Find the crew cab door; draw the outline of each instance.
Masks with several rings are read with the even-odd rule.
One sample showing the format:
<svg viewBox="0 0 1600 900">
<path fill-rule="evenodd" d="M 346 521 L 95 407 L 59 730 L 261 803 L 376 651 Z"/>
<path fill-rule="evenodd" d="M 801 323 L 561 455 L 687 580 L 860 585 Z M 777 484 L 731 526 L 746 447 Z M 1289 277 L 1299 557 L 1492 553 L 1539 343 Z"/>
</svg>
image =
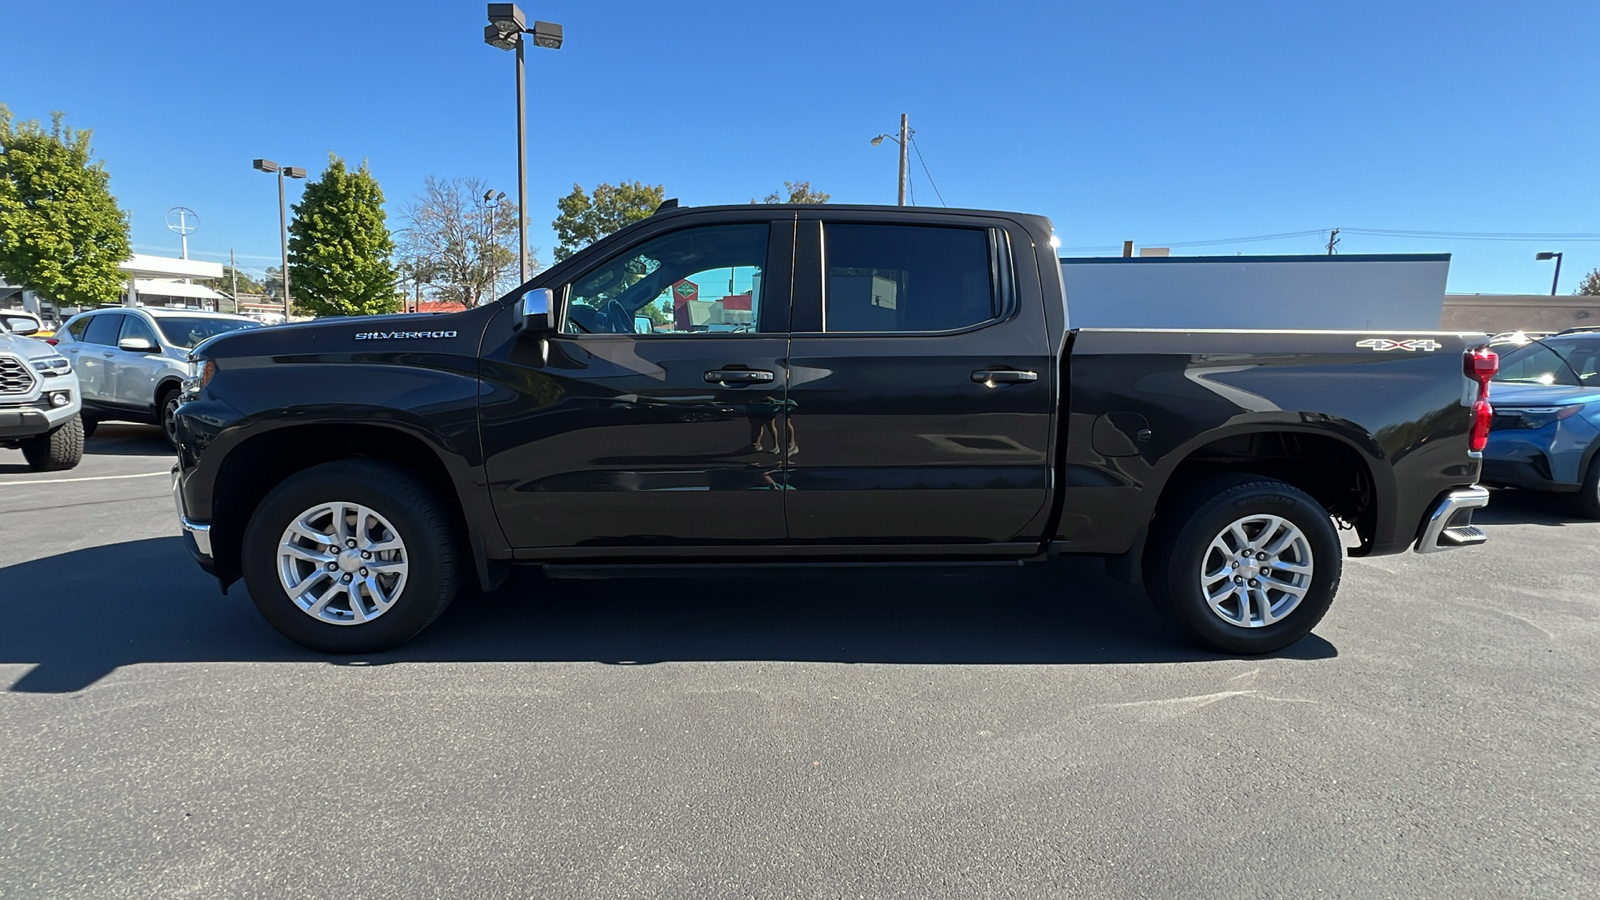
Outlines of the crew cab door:
<svg viewBox="0 0 1600 900">
<path fill-rule="evenodd" d="M 1056 403 L 1055 378 L 1031 241 L 1025 232 L 1003 220 L 937 215 L 920 220 L 913 214 L 823 210 L 799 214 L 789 400 L 793 447 L 788 470 L 787 517 L 790 539 L 809 543 L 907 545 L 910 551 L 932 544 L 988 546 L 1039 539 L 1052 483 L 1052 426 Z"/>
<path fill-rule="evenodd" d="M 481 422 L 492 500 L 507 539 L 518 549 L 565 548 L 552 556 L 597 555 L 669 555 L 699 546 L 768 545 L 785 540 L 782 437 L 787 376 L 786 360 L 794 229 L 793 214 L 751 213 L 696 218 L 694 224 L 642 229 L 627 243 L 553 287 L 561 309 L 559 332 L 541 338 L 509 336 L 483 356 Z"/>
</svg>

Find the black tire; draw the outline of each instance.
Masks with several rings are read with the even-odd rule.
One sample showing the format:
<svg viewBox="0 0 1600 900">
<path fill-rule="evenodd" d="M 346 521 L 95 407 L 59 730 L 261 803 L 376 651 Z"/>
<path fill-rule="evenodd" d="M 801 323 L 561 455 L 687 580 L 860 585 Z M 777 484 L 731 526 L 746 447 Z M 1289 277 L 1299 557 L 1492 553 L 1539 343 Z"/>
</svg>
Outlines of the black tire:
<svg viewBox="0 0 1600 900">
<path fill-rule="evenodd" d="M 74 468 L 82 461 L 84 443 L 84 431 L 80 416 L 74 416 L 50 431 L 19 442 L 24 457 L 32 470 L 40 472 L 68 470 Z"/>
<path fill-rule="evenodd" d="M 1308 634 L 1324 616 L 1335 596 L 1342 573 L 1343 549 L 1328 513 L 1307 494 L 1284 482 L 1253 475 L 1211 477 L 1187 487 L 1166 506 L 1153 527 L 1145 558 L 1145 583 L 1154 606 L 1188 634 L 1211 648 L 1237 654 L 1263 654 L 1283 649 Z M 1232 540 L 1222 536 L 1231 524 L 1259 515 L 1279 516 L 1300 530 L 1310 555 L 1308 560 L 1313 568 L 1301 599 L 1278 621 L 1246 627 L 1223 619 L 1226 612 L 1246 621 L 1259 618 L 1260 598 L 1242 605 L 1237 594 L 1214 611 L 1201 585 L 1203 566 L 1229 557 L 1211 549 L 1213 540 Z M 1251 569 L 1239 576 L 1246 590 L 1252 584 L 1274 585 L 1263 572 L 1261 583 L 1250 580 L 1257 574 Z M 1268 586 L 1261 594 L 1274 609 L 1290 595 L 1280 590 L 1274 602 Z"/>
<path fill-rule="evenodd" d="M 92 437 L 99 424 L 99 420 L 90 416 L 84 415 L 80 415 L 82 432 L 85 439 Z"/>
<path fill-rule="evenodd" d="M 169 387 L 158 394 L 156 404 L 157 422 L 169 444 L 176 448 L 177 444 L 174 413 L 181 402 L 180 391 L 175 387 Z"/>
<path fill-rule="evenodd" d="M 254 604 L 270 624 L 290 640 L 317 651 L 342 654 L 379 652 L 399 645 L 421 632 L 446 609 L 458 591 L 463 543 L 452 511 L 430 486 L 404 468 L 378 461 L 349 459 L 319 465 L 292 476 L 270 492 L 257 508 L 246 529 L 241 550 L 243 577 Z M 408 574 L 390 609 L 361 624 L 333 624 L 309 615 L 292 598 L 278 576 L 279 544 L 291 522 L 315 505 L 334 502 L 359 503 L 386 519 L 404 542 Z M 352 606 L 346 595 L 344 608 Z"/>
<path fill-rule="evenodd" d="M 1600 519 L 1600 451 L 1597 451 L 1591 460 L 1577 498 L 1577 505 L 1578 511 L 1582 516 L 1592 519 Z"/>
</svg>

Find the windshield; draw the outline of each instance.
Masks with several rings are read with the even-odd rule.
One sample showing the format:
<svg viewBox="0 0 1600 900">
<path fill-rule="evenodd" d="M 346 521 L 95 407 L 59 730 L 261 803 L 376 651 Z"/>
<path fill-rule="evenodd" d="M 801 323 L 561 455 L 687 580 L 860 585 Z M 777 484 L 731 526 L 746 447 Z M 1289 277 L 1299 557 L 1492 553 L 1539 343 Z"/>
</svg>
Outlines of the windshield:
<svg viewBox="0 0 1600 900">
<path fill-rule="evenodd" d="M 1600 335 L 1564 338 L 1556 337 L 1530 343 L 1502 354 L 1498 373 L 1494 380 L 1498 382 L 1577 386 L 1589 386 L 1600 385 Z"/>
<path fill-rule="evenodd" d="M 156 316 L 156 321 L 167 342 L 179 348 L 190 349 L 211 337 L 245 328 L 259 327 L 259 323 L 249 320 L 225 318 L 209 318 L 194 316 Z"/>
</svg>

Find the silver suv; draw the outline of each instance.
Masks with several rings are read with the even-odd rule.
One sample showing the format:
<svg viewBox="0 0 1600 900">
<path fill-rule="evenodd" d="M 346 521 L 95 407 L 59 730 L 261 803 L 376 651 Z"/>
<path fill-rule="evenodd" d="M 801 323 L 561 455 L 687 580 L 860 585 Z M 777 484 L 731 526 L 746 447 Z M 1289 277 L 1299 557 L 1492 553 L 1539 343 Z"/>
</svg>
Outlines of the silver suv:
<svg viewBox="0 0 1600 900">
<path fill-rule="evenodd" d="M 27 316 L 8 314 L 0 317 L 0 447 L 21 450 L 30 467 L 39 472 L 74 468 L 81 461 L 84 437 L 80 416 L 81 398 L 79 383 L 70 361 L 45 342 L 29 336 L 39 331 L 37 320 Z"/>
<path fill-rule="evenodd" d="M 243 328 L 259 327 L 260 323 L 247 317 L 215 313 L 139 307 L 121 307 L 91 311 L 72 318 L 57 335 L 57 348 L 72 361 L 79 374 L 83 392 L 85 435 L 92 434 L 99 421 L 114 420 L 160 424 L 170 441 L 175 438 L 172 414 L 181 402 L 180 388 L 188 373 L 187 358 L 190 349 L 209 337 Z"/>
</svg>

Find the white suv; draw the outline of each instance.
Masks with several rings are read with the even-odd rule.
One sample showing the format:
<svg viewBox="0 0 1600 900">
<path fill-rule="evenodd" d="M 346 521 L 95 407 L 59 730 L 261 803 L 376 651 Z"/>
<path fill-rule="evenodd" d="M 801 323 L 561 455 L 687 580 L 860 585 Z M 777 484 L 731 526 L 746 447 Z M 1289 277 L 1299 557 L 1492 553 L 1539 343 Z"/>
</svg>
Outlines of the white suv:
<svg viewBox="0 0 1600 900">
<path fill-rule="evenodd" d="M 20 449 L 31 468 L 39 472 L 74 468 L 81 461 L 84 437 L 80 416 L 81 398 L 79 382 L 70 361 L 45 342 L 28 336 L 38 331 L 37 321 L 9 315 L 0 319 L 0 447 Z"/>
<path fill-rule="evenodd" d="M 91 311 L 72 318 L 56 335 L 57 349 L 73 361 L 83 386 L 85 434 L 91 434 L 99 421 L 111 420 L 153 423 L 162 426 L 170 442 L 174 437 L 172 414 L 181 402 L 181 385 L 188 374 L 187 355 L 192 348 L 209 337 L 243 328 L 259 327 L 260 323 L 247 317 L 217 313 L 138 307 L 118 307 Z"/>
</svg>

